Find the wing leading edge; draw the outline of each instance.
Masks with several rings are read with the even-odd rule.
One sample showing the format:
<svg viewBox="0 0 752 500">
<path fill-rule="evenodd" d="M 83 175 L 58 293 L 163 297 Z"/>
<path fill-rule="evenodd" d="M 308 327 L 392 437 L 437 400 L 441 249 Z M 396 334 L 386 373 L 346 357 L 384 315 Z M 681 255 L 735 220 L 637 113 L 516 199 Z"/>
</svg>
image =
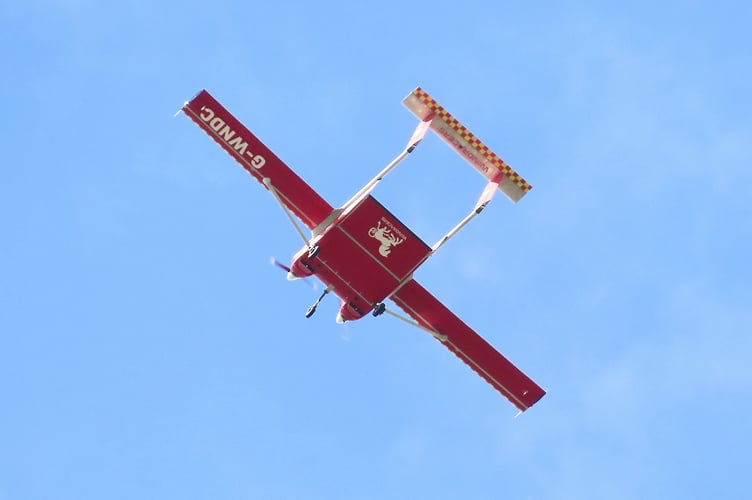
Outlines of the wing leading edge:
<svg viewBox="0 0 752 500">
<path fill-rule="evenodd" d="M 525 411 L 545 395 L 545 391 L 535 383 L 419 284 L 414 280 L 410 280 L 390 298 L 421 326 L 441 336 L 441 342 L 504 396 L 521 411 Z"/>
</svg>

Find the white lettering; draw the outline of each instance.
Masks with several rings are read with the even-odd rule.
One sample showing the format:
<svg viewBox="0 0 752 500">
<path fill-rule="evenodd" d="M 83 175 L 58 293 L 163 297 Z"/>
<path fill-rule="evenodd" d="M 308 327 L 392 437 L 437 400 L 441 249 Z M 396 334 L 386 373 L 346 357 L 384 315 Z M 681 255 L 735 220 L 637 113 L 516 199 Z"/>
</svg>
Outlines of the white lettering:
<svg viewBox="0 0 752 500">
<path fill-rule="evenodd" d="M 402 239 L 406 239 L 406 237 L 402 231 L 398 228 L 390 221 L 385 217 L 381 217 L 381 222 L 383 222 L 387 227 L 388 225 L 389 230 L 395 233 Z"/>
<path fill-rule="evenodd" d="M 215 115 L 213 111 L 209 108 L 204 106 L 205 107 L 202 107 L 200 116 L 203 121 L 207 122 L 211 120 Z"/>
<path fill-rule="evenodd" d="M 260 155 L 255 155 L 248 150 L 248 143 L 229 126 L 222 118 L 218 117 L 210 107 L 203 106 L 198 116 L 216 133 L 218 138 L 234 149 L 234 151 L 241 155 L 245 155 L 250 159 L 250 163 L 253 168 L 258 169 L 262 168 L 266 162 L 265 158 Z"/>
<path fill-rule="evenodd" d="M 265 165 L 266 161 L 264 157 L 260 155 L 257 155 L 253 157 L 251 162 L 253 166 L 257 169 L 261 168 Z"/>
<path fill-rule="evenodd" d="M 220 137 L 227 141 L 231 140 L 235 134 L 235 130 L 234 132 L 229 126 L 225 126 L 225 128 L 220 132 L 219 133 Z"/>
<path fill-rule="evenodd" d="M 218 117 L 215 117 L 215 118 L 208 122 L 209 126 L 216 132 L 220 132 L 219 131 L 225 124 L 224 120 Z"/>
<path fill-rule="evenodd" d="M 246 152 L 248 145 L 242 138 L 242 137 L 238 136 L 231 140 L 226 143 L 231 146 L 238 152 L 242 155 L 247 153 Z"/>
</svg>

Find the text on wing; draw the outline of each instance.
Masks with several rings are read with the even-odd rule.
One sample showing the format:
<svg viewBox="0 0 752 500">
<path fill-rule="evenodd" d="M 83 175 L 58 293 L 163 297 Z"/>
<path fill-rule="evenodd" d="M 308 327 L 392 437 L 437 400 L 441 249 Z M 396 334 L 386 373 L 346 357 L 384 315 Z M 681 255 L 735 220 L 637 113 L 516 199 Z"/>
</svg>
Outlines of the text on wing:
<svg viewBox="0 0 752 500">
<path fill-rule="evenodd" d="M 248 143 L 208 106 L 203 106 L 199 115 L 200 119 L 204 122 L 216 133 L 218 138 L 224 142 L 240 155 L 248 158 L 252 166 L 257 169 L 262 168 L 266 162 L 265 158 L 260 155 L 254 155 L 248 148 Z"/>
</svg>

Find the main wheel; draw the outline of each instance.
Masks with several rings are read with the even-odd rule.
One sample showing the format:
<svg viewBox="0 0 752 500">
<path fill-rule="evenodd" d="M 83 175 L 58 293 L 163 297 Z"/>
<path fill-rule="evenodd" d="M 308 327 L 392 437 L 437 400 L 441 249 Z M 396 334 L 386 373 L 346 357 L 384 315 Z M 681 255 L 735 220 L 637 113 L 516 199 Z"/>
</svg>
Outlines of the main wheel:
<svg viewBox="0 0 752 500">
<path fill-rule="evenodd" d="M 375 306 L 372 315 L 375 317 L 379 316 L 385 312 L 386 307 L 384 303 L 378 302 L 380 303 L 375 304 Z"/>
</svg>

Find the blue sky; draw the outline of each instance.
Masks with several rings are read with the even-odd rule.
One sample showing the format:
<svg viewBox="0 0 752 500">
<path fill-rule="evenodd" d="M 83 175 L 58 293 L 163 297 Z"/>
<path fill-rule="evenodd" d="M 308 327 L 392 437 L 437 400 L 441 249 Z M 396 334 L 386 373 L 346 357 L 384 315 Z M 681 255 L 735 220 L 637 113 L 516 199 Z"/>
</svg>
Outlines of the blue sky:
<svg viewBox="0 0 752 500">
<path fill-rule="evenodd" d="M 752 224 L 750 22 L 752 10 L 746 2 L 634 2 L 624 7 L 600 2 L 555 2 L 522 7 L 516 2 L 271 2 L 101 2 L 29 0 L 0 6 L 3 110 L 0 271 L 0 499 L 235 499 L 528 498 L 532 499 L 743 498 L 751 443 Z M 416 122 L 400 100 L 420 84 L 535 186 L 517 206 L 498 196 L 485 213 L 416 273 L 419 281 L 550 392 L 540 403 L 517 420 L 512 406 L 428 335 L 386 317 L 336 326 L 336 300 L 326 301 L 309 321 L 302 314 L 318 294 L 267 264 L 271 255 L 286 261 L 301 243 L 272 198 L 192 123 L 173 113 L 202 87 L 209 90 L 333 205 L 342 203 L 403 148 Z M 435 137 L 431 137 L 374 194 L 430 243 L 472 207 L 485 181 Z"/>
</svg>

